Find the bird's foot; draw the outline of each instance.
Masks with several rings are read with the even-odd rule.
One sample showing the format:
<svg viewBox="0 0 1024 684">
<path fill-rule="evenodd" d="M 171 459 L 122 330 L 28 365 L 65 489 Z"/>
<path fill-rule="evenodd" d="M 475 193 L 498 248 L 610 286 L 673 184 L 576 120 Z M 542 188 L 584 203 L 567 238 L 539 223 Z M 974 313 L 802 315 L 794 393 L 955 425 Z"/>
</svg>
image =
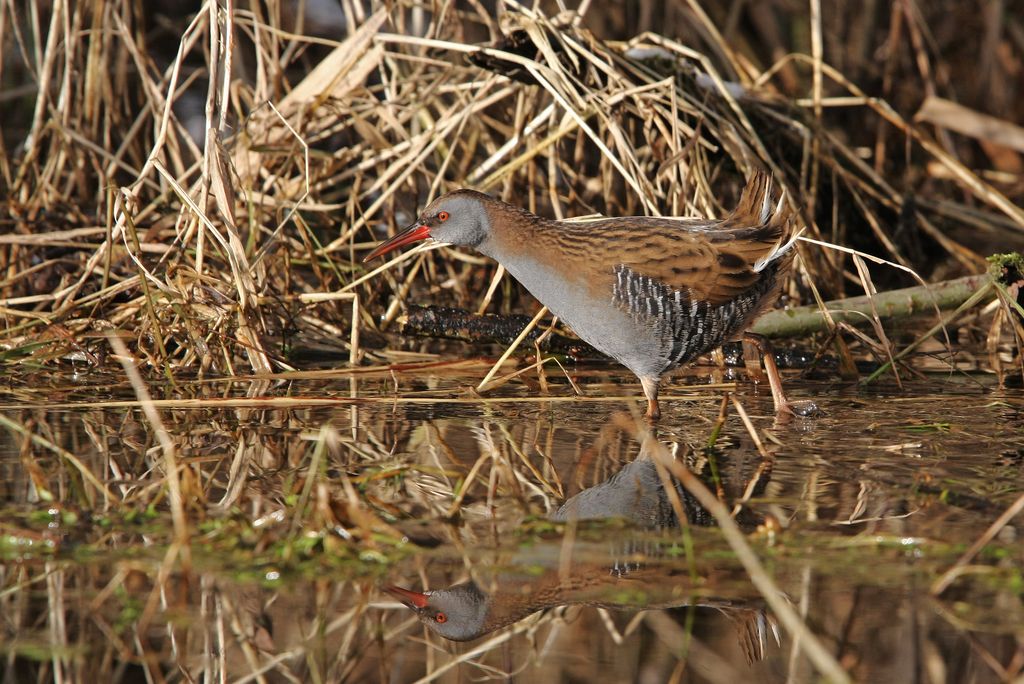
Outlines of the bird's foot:
<svg viewBox="0 0 1024 684">
<path fill-rule="evenodd" d="M 771 346 L 763 336 L 747 332 L 742 339 L 745 346 L 749 345 L 759 351 L 764 364 L 764 368 L 771 390 L 777 417 L 793 416 L 808 417 L 817 417 L 825 414 L 813 401 L 804 401 L 792 402 L 788 400 L 782 386 L 782 381 Z M 755 364 L 759 372 L 760 370 L 759 364 Z"/>
<path fill-rule="evenodd" d="M 822 417 L 827 414 L 823 410 L 819 408 L 815 402 L 810 400 L 794 401 L 785 400 L 780 404 L 776 404 L 776 414 L 789 415 L 806 418 L 817 418 Z"/>
</svg>

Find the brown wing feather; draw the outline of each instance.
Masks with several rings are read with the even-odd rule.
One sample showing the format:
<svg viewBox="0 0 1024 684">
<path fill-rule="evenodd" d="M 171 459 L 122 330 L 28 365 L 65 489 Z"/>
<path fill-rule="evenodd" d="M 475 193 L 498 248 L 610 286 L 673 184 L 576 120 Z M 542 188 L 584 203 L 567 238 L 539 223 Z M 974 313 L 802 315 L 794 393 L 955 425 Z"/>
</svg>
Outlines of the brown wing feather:
<svg viewBox="0 0 1024 684">
<path fill-rule="evenodd" d="M 773 200 L 770 176 L 758 171 L 749 181 L 735 210 L 723 219 L 709 220 L 644 217 L 614 218 L 583 222 L 555 222 L 546 220 L 501 203 L 494 203 L 491 211 L 496 223 L 517 227 L 498 235 L 509 252 L 529 254 L 535 259 L 604 295 L 610 288 L 615 268 L 621 265 L 685 293 L 692 299 L 705 300 L 714 305 L 726 303 L 756 284 L 761 277 L 754 264 L 793 236 L 792 212 L 786 205 Z M 572 265 L 573 271 L 566 272 L 567 263 Z"/>
<path fill-rule="evenodd" d="M 644 240 L 643 249 L 634 251 L 620 261 L 639 273 L 655 279 L 674 289 L 682 290 L 694 298 L 716 305 L 730 301 L 757 283 L 762 275 L 755 268 L 758 260 L 766 257 L 792 237 L 793 225 L 791 211 L 783 201 L 779 203 L 773 199 L 770 179 L 765 173 L 756 173 L 747 185 L 735 210 L 722 220 L 706 222 L 702 225 L 666 220 Z"/>
</svg>

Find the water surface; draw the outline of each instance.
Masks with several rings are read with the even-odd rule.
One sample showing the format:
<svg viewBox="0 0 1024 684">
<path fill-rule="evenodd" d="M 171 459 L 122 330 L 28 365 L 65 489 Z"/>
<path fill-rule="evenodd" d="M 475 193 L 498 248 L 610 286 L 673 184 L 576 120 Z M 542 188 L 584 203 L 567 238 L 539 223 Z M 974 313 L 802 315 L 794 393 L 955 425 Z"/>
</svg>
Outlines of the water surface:
<svg viewBox="0 0 1024 684">
<path fill-rule="evenodd" d="M 483 361 L 423 365 L 414 361 L 398 369 L 304 374 L 257 380 L 199 380 L 151 387 L 164 432 L 157 431 L 121 378 L 88 374 L 13 378 L 0 396 L 0 506 L 0 604 L 4 682 L 51 678 L 123 681 L 459 681 L 510 677 L 518 681 L 814 681 L 817 677 L 800 644 L 791 639 L 706 511 L 670 479 L 679 506 L 655 520 L 552 521 L 563 502 L 582 492 L 592 511 L 606 504 L 621 516 L 627 495 L 604 484 L 626 468 L 655 475 L 651 452 L 672 453 L 727 503 L 780 593 L 857 681 L 1000 681 L 1018 676 L 1024 621 L 1021 605 L 1024 556 L 1012 521 L 939 596 L 930 586 L 1021 495 L 1024 469 L 1023 393 L 993 388 L 984 376 L 937 377 L 901 388 L 792 380 L 787 386 L 795 399 L 814 398 L 824 417 L 776 421 L 769 394 L 748 384 L 682 378 L 667 389 L 658 430 L 646 443 L 638 389 L 625 375 L 601 369 L 573 376 L 585 396 L 576 399 L 564 376 L 532 377 L 479 398 L 470 389 L 488 368 Z M 381 588 L 393 584 L 417 591 L 447 587 L 471 581 L 505 617 L 468 642 L 443 640 Z M 173 445 L 188 543 L 177 545 L 165 445 Z M 731 403 L 713 447 L 709 447 L 724 398 L 733 389 L 760 439 L 757 445 Z M 649 501 L 671 500 L 663 488 Z"/>
</svg>

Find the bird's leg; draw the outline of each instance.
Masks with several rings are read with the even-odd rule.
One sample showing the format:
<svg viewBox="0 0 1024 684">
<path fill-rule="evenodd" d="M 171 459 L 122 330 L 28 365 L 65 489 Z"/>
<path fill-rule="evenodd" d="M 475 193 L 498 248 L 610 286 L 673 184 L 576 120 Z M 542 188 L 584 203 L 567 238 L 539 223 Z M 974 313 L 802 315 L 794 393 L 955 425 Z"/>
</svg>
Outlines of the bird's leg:
<svg viewBox="0 0 1024 684">
<path fill-rule="evenodd" d="M 659 380 L 649 376 L 647 377 L 640 377 L 640 381 L 645 395 L 648 401 L 648 406 L 646 416 L 650 421 L 657 421 L 660 417 L 661 413 L 657 397 Z"/>
<path fill-rule="evenodd" d="M 766 338 L 757 334 L 748 332 L 743 335 L 744 346 L 749 345 L 758 351 L 763 361 L 771 390 L 776 413 L 785 412 L 792 413 L 794 412 L 783 391 L 781 377 L 776 364 L 772 347 Z M 745 355 L 745 364 L 750 364 Z"/>
<path fill-rule="evenodd" d="M 741 340 L 743 363 L 748 376 L 756 383 L 761 383 L 768 379 L 761 363 L 761 359 L 764 355 L 759 346 L 749 338 L 750 334 L 745 334 Z"/>
</svg>

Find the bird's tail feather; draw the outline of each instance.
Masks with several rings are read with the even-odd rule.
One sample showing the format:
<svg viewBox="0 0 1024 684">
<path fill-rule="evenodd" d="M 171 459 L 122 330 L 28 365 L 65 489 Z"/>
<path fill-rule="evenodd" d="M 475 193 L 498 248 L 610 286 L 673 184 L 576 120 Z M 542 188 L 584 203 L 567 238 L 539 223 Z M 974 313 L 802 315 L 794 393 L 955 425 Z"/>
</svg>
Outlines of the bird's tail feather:
<svg viewBox="0 0 1024 684">
<path fill-rule="evenodd" d="M 775 243 L 771 249 L 755 261 L 752 269 L 757 273 L 764 269 L 766 265 L 788 253 L 795 243 L 801 232 L 796 230 L 795 211 L 788 201 L 783 189 L 775 200 L 774 184 L 771 175 L 764 171 L 756 170 L 748 181 L 737 206 L 729 217 L 729 223 L 739 226 L 757 227 L 767 230 L 767 237 Z"/>
</svg>

